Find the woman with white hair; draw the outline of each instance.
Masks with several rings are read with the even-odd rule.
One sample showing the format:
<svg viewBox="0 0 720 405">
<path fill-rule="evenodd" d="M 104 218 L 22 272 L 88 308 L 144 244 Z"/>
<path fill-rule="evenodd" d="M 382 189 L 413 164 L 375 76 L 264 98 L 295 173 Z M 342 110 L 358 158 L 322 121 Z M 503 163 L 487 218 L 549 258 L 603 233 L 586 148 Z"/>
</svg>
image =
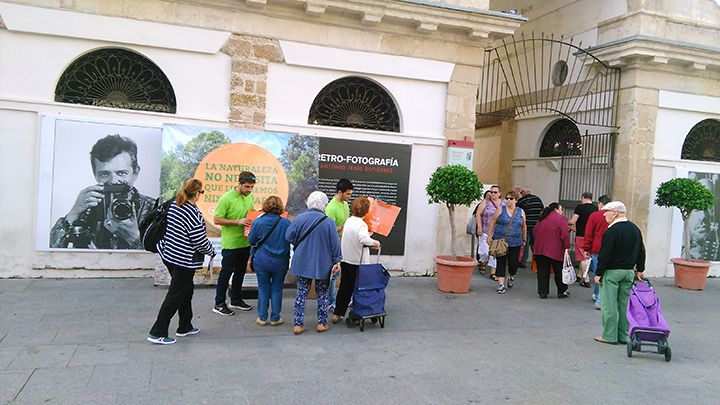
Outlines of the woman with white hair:
<svg viewBox="0 0 720 405">
<path fill-rule="evenodd" d="M 300 334 L 305 330 L 304 323 L 304 317 L 307 298 L 311 285 L 314 279 L 317 296 L 317 332 L 323 332 L 328 330 L 327 320 L 328 316 L 328 291 L 330 275 L 339 270 L 342 258 L 340 241 L 335 222 L 324 214 L 324 209 L 328 202 L 328 197 L 323 192 L 315 191 L 309 195 L 306 204 L 308 209 L 298 215 L 287 230 L 285 236 L 286 240 L 292 244 L 294 248 L 290 271 L 294 275 L 298 277 L 296 297 L 294 311 L 294 334 Z"/>
</svg>

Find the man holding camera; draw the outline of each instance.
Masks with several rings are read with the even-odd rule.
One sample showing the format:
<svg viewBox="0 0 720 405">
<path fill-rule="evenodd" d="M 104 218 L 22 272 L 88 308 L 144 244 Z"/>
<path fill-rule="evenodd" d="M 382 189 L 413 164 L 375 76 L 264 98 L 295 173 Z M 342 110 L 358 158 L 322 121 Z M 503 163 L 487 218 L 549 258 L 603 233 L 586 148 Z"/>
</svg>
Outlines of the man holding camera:
<svg viewBox="0 0 720 405">
<path fill-rule="evenodd" d="M 58 219 L 50 233 L 50 248 L 136 249 L 143 249 L 138 223 L 155 209 L 155 199 L 141 194 L 134 186 L 140 170 L 137 160 L 137 145 L 132 139 L 115 134 L 106 136 L 98 140 L 91 149 L 90 158 L 93 173 L 97 183 L 81 190 L 68 214 Z"/>
</svg>

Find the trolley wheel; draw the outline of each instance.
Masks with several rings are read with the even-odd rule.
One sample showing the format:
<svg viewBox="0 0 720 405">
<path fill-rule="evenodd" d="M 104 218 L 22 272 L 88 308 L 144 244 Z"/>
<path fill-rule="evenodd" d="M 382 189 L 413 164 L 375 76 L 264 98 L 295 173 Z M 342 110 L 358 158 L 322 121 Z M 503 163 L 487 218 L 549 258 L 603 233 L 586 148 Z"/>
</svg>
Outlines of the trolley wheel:
<svg viewBox="0 0 720 405">
<path fill-rule="evenodd" d="M 672 357 L 672 352 L 669 346 L 665 348 L 665 360 L 666 362 L 670 362 Z"/>
<path fill-rule="evenodd" d="M 627 343 L 627 350 L 626 348 L 627 353 L 627 357 L 631 358 L 632 357 L 632 353 L 634 348 L 634 344 L 633 339 L 629 339 Z"/>
<path fill-rule="evenodd" d="M 378 317 L 373 317 L 372 319 L 371 317 L 371 321 L 374 325 L 375 324 L 378 322 Z"/>
</svg>

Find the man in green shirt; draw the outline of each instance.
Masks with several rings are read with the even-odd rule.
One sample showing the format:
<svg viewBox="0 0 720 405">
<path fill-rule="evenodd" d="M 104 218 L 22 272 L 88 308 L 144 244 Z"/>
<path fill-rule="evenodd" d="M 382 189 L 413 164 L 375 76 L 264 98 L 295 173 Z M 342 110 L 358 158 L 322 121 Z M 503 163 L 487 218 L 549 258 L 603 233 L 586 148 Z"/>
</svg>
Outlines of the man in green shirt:
<svg viewBox="0 0 720 405">
<path fill-rule="evenodd" d="M 251 246 L 244 234 L 245 226 L 250 226 L 253 220 L 246 218 L 247 212 L 254 209 L 254 197 L 252 193 L 256 180 L 254 173 L 244 171 L 239 174 L 239 184 L 227 192 L 219 200 L 214 215 L 214 223 L 222 227 L 221 245 L 222 251 L 222 264 L 217 283 L 214 312 L 221 315 L 230 316 L 235 313 L 227 307 L 226 296 L 231 275 L 233 279 L 232 287 L 230 293 L 230 308 L 248 311 L 252 308 L 241 299 L 241 290 L 250 253 Z"/>
<path fill-rule="evenodd" d="M 353 186 L 350 180 L 342 177 L 336 184 L 336 194 L 326 206 L 325 211 L 326 215 L 334 220 L 337 227 L 338 235 L 342 238 L 342 231 L 345 222 L 350 215 L 348 201 L 351 197 L 353 190 Z M 334 309 L 336 300 L 336 291 L 335 284 L 341 272 L 336 272 L 331 276 L 329 288 L 329 310 L 331 313 Z"/>
</svg>

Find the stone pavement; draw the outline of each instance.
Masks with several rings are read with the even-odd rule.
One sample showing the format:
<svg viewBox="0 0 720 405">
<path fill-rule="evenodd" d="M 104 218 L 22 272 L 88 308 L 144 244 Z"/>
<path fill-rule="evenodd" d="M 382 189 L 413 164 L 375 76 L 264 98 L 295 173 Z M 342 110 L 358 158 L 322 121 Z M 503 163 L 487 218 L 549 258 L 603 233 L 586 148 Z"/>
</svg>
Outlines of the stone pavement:
<svg viewBox="0 0 720 405">
<path fill-rule="evenodd" d="M 592 341 L 601 334 L 600 315 L 590 298 L 591 290 L 573 285 L 570 299 L 557 300 L 552 286 L 550 299 L 538 299 L 534 274 L 521 269 L 515 288 L 502 295 L 495 294 L 495 283 L 475 273 L 469 295 L 441 293 L 434 278 L 393 278 L 387 290 L 387 318 L 385 328 L 369 324 L 364 333 L 339 323 L 320 335 L 315 330 L 315 302 L 308 302 L 307 331 L 296 337 L 292 332 L 293 289 L 285 289 L 283 314 L 286 324 L 276 327 L 255 325 L 256 311 L 240 312 L 229 318 L 211 313 L 214 289 L 197 288 L 194 296 L 195 326 L 202 330 L 198 335 L 178 339 L 178 343 L 165 347 L 144 341 L 167 289 L 153 286 L 152 279 L 0 279 L 0 403 L 101 403 L 105 404 L 200 403 L 299 404 L 361 403 L 365 404 L 480 403 L 718 403 L 720 395 L 720 342 L 719 279 L 709 279 L 704 292 L 675 289 L 672 279 L 656 279 L 654 283 L 671 330 L 672 362 L 666 363 L 661 355 L 635 353 L 633 358 L 626 357 L 625 345 L 611 346 Z M 172 337 L 177 320 L 170 324 Z"/>
</svg>

